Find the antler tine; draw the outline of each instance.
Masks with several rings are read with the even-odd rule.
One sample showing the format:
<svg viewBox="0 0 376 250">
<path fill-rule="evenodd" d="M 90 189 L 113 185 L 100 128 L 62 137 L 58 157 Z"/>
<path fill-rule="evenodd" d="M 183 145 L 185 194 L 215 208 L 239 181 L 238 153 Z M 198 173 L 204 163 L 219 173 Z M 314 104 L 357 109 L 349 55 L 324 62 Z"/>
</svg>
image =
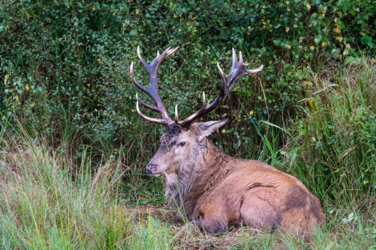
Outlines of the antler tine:
<svg viewBox="0 0 376 250">
<path fill-rule="evenodd" d="M 144 66 L 148 64 L 146 62 L 141 55 L 140 50 L 140 46 L 138 46 L 137 49 L 137 53 L 140 60 L 142 64 L 145 68 L 147 70 L 146 66 Z"/>
<path fill-rule="evenodd" d="M 174 48 L 176 49 L 169 49 L 168 53 L 167 51 L 167 56 L 168 56 L 176 52 L 179 48 L 179 47 Z"/>
<path fill-rule="evenodd" d="M 259 67 L 254 69 L 248 70 L 247 71 L 248 74 L 251 74 L 256 73 L 262 70 L 263 69 L 263 65 L 262 65 Z"/>
<path fill-rule="evenodd" d="M 172 49 L 168 48 L 160 55 L 158 50 L 157 57 L 153 59 L 149 65 L 142 57 L 140 51 L 140 46 L 138 46 L 137 51 L 138 56 L 142 64 L 148 73 L 150 81 L 150 87 L 148 88 L 139 84 L 136 80 L 134 76 L 133 67 L 133 61 L 130 68 L 131 74 L 132 81 L 137 87 L 150 96 L 157 105 L 157 107 L 155 107 L 145 103 L 138 98 L 138 95 L 136 95 L 137 103 L 137 112 L 145 119 L 149 121 L 165 125 L 166 126 L 172 122 L 173 122 L 169 116 L 167 110 L 164 106 L 162 101 L 158 93 L 157 75 L 159 66 L 164 58 L 171 54 L 175 52 L 178 48 Z M 157 112 L 161 114 L 163 119 L 157 119 L 148 117 L 141 113 L 138 104 L 140 103 L 145 107 Z"/>
<path fill-rule="evenodd" d="M 131 78 L 133 83 L 139 88 L 145 92 L 147 92 L 147 89 L 143 86 L 139 84 L 136 80 L 134 76 L 133 67 L 133 60 L 130 67 Z"/>
<path fill-rule="evenodd" d="M 178 103 L 175 107 L 175 122 L 178 123 L 179 123 L 178 112 Z"/>
<path fill-rule="evenodd" d="M 139 100 L 138 95 L 136 92 L 136 100 L 142 105 L 147 108 L 151 109 L 153 111 L 157 112 L 161 111 L 159 109 L 155 107 L 145 103 L 140 99 Z"/>
<path fill-rule="evenodd" d="M 223 84 L 225 84 L 226 80 L 226 75 L 225 74 L 220 67 L 219 62 L 217 62 L 217 66 L 220 72 Z"/>
<path fill-rule="evenodd" d="M 238 61 L 234 47 L 232 50 L 232 65 L 231 72 L 237 68 L 239 63 L 238 62 Z"/>
<path fill-rule="evenodd" d="M 236 55 L 235 49 L 232 49 L 232 65 L 230 73 L 226 76 L 217 62 L 217 64 L 222 80 L 222 88 L 220 89 L 219 96 L 206 108 L 205 95 L 204 96 L 204 103 L 200 110 L 182 121 L 176 121 L 179 125 L 183 126 L 187 126 L 196 120 L 204 116 L 213 110 L 220 105 L 220 104 L 226 97 L 239 79 L 245 75 L 254 73 L 258 72 L 262 70 L 263 66 L 255 69 L 247 70 L 246 67 L 248 64 L 247 62 L 243 62 L 243 57 L 241 51 L 239 54 L 239 62 Z"/>
<path fill-rule="evenodd" d="M 137 100 L 136 104 L 136 108 L 137 112 L 140 116 L 146 120 L 151 122 L 160 124 L 165 125 L 166 125 L 166 121 L 162 119 L 151 118 L 147 116 L 142 113 L 141 112 L 139 109 L 139 104 L 138 106 L 139 100 Z"/>
<path fill-rule="evenodd" d="M 239 63 L 242 64 L 243 63 L 243 59 L 241 51 L 239 53 Z"/>
<path fill-rule="evenodd" d="M 157 71 L 161 62 L 162 62 L 164 58 L 172 54 L 177 51 L 178 47 L 174 49 L 170 49 L 170 47 L 169 47 L 161 54 L 160 55 L 158 50 L 157 53 L 157 57 L 153 59 L 151 63 L 150 64 L 146 63 L 146 62 L 141 55 L 140 50 L 140 46 L 138 46 L 137 49 L 137 53 L 139 58 L 142 63 L 142 64 L 148 72 L 149 74 L 154 73 L 155 73 L 154 70 L 156 70 Z"/>
</svg>

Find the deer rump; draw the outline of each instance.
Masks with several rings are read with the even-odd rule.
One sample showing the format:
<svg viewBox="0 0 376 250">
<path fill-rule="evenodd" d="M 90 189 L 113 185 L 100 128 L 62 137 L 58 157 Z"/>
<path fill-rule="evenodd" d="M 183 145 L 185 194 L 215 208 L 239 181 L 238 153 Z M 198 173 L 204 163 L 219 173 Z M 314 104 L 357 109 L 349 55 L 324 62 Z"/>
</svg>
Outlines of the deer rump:
<svg viewBox="0 0 376 250">
<path fill-rule="evenodd" d="M 157 80 L 158 69 L 163 59 L 172 54 L 178 49 L 167 49 L 161 54 L 157 53 L 157 57 L 149 64 L 142 58 L 138 47 L 137 51 L 141 62 L 149 75 L 150 81 L 149 89 L 139 84 L 134 77 L 132 61 L 131 72 L 132 82 L 140 89 L 151 97 L 156 104 L 156 107 L 145 103 L 136 96 L 137 101 L 136 108 L 139 115 L 146 120 L 166 126 L 168 131 L 161 136 L 161 145 L 158 151 L 147 165 L 146 172 L 154 177 L 163 176 L 166 180 L 166 197 L 170 206 L 183 212 L 198 225 L 208 233 L 214 233 L 226 230 L 232 225 L 242 224 L 252 227 L 264 227 L 273 229 L 280 225 L 283 229 L 298 233 L 312 232 L 315 226 L 324 222 L 324 216 L 319 200 L 311 194 L 305 186 L 296 178 L 259 161 L 236 159 L 224 153 L 206 137 L 225 124 L 227 120 L 211 121 L 200 123 L 194 122 L 206 115 L 220 105 L 240 78 L 261 71 L 263 67 L 247 70 L 248 63 L 244 62 L 240 51 L 238 60 L 234 48 L 232 55 L 232 66 L 229 74 L 225 76 L 218 63 L 222 84 L 219 95 L 208 107 L 206 104 L 205 93 L 203 93 L 203 104 L 199 111 L 183 120 L 179 120 L 177 106 L 175 108 L 175 122 L 171 119 L 159 96 Z M 139 104 L 162 115 L 162 119 L 151 118 L 140 112 Z"/>
</svg>

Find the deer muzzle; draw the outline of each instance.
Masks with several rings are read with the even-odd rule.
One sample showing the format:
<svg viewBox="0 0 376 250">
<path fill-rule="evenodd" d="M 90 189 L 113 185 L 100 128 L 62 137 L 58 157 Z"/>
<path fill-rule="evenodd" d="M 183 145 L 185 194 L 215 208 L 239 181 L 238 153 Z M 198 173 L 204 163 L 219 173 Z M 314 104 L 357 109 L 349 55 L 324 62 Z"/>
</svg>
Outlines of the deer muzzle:
<svg viewBox="0 0 376 250">
<path fill-rule="evenodd" d="M 146 167 L 146 173 L 150 175 L 154 175 L 158 173 L 156 173 L 157 171 L 157 164 L 151 163 L 149 163 Z"/>
</svg>

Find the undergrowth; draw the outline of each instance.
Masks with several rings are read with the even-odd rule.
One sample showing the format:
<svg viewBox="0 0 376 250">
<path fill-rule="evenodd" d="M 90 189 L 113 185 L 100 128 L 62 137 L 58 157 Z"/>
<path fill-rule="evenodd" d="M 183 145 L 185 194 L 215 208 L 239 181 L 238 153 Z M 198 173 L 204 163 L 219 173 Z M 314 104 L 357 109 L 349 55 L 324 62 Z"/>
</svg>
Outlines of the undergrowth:
<svg viewBox="0 0 376 250">
<path fill-rule="evenodd" d="M 353 211 L 357 209 L 369 210 L 375 207 L 374 199 L 376 192 L 376 109 L 376 67 L 374 59 L 363 57 L 331 75 L 326 72 L 318 74 L 308 70 L 304 82 L 315 86 L 315 91 L 307 92 L 307 97 L 300 102 L 297 108 L 301 115 L 291 123 L 289 131 L 293 138 L 287 148 L 280 151 L 284 157 L 284 169 L 304 182 L 310 190 L 327 204 L 329 209 L 335 205 L 339 205 Z"/>
<path fill-rule="evenodd" d="M 374 249 L 376 233 L 374 229 L 376 220 L 374 211 L 366 215 L 356 212 L 347 216 L 348 209 L 338 209 L 334 212 L 327 213 L 326 225 L 317 229 L 311 240 L 278 232 L 271 234 L 265 230 L 241 228 L 215 236 L 209 236 L 202 233 L 191 223 L 184 224 L 175 221 L 169 209 L 161 206 L 138 205 L 123 199 L 121 189 L 124 170 L 119 161 L 103 161 L 94 172 L 91 157 L 84 157 L 79 168 L 73 163 L 74 159 L 67 153 L 67 149 L 61 148 L 54 150 L 48 148 L 42 140 L 32 140 L 24 136 L 8 135 L 8 141 L 3 140 L 2 151 L 0 155 L 0 243 L 2 249 L 173 249 L 315 249 Z"/>
</svg>

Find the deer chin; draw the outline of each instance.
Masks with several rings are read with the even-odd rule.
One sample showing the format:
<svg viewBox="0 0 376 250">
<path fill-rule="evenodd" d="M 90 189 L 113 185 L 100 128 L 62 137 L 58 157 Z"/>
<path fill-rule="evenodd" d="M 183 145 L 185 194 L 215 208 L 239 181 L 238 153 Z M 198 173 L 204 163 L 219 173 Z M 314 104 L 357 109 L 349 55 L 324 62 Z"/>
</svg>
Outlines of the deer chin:
<svg viewBox="0 0 376 250">
<path fill-rule="evenodd" d="M 163 173 L 152 173 L 154 174 L 150 174 L 150 176 L 155 177 L 161 177 Z"/>
<path fill-rule="evenodd" d="M 158 167 L 155 172 L 154 172 L 151 174 L 149 174 L 153 177 L 165 177 L 167 175 L 166 171 L 164 167 Z"/>
</svg>

